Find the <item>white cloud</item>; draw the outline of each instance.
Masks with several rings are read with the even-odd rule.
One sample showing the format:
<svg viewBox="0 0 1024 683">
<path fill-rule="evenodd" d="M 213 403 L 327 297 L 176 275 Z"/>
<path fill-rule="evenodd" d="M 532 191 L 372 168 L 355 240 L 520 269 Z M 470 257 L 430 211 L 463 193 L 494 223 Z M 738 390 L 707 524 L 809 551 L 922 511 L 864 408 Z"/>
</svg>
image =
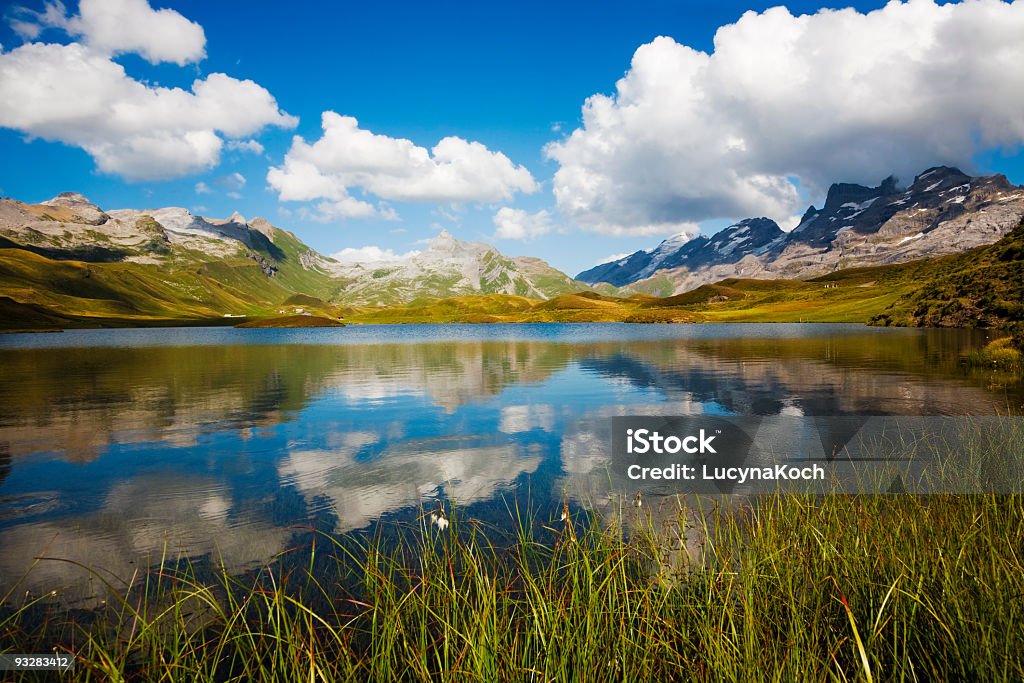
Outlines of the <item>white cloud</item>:
<svg viewBox="0 0 1024 683">
<path fill-rule="evenodd" d="M 410 258 L 422 252 L 414 250 L 401 254 L 396 254 L 392 249 L 383 249 L 377 246 L 371 246 L 356 248 L 346 248 L 331 255 L 335 260 L 345 263 L 367 263 L 402 260 Z"/>
<path fill-rule="evenodd" d="M 226 149 L 233 151 L 238 151 L 249 152 L 257 154 L 261 154 L 264 152 L 264 148 L 262 144 L 256 140 L 251 139 L 249 140 L 229 140 L 226 144 Z"/>
<path fill-rule="evenodd" d="M 328 222 L 339 219 L 354 218 L 370 218 L 380 216 L 377 207 L 367 202 L 356 199 L 352 197 L 345 196 L 340 199 L 317 204 L 315 213 L 307 210 L 302 211 L 304 217 L 321 222 Z"/>
<path fill-rule="evenodd" d="M 811 194 L 820 193 L 831 181 L 876 182 L 893 172 L 906 178 L 936 163 L 967 165 L 980 150 L 1014 147 L 1024 142 L 1024 40 L 1024 1 L 1011 4 L 993 0 L 938 5 L 930 0 L 891 3 L 866 15 L 849 8 L 795 17 L 784 7 L 744 14 L 735 24 L 718 29 L 711 56 L 662 37 L 640 47 L 612 96 L 592 95 L 583 106 L 583 125 L 566 138 L 549 144 L 545 153 L 560 164 L 552 185 L 562 215 L 589 229 L 614 234 L 679 232 L 681 225 L 710 218 L 766 215 L 782 221 L 800 210 L 797 183 Z"/>
<path fill-rule="evenodd" d="M 595 262 L 592 267 L 596 267 L 596 266 L 617 261 L 631 255 L 633 252 L 624 252 L 622 253 L 614 254 L 606 257 Z"/>
<path fill-rule="evenodd" d="M 195 184 L 195 190 L 196 194 L 209 194 L 213 192 L 207 183 L 200 181 Z"/>
<path fill-rule="evenodd" d="M 503 207 L 493 216 L 493 221 L 496 227 L 495 237 L 504 239 L 521 240 L 533 239 L 552 231 L 554 227 L 550 215 L 545 209 L 529 215 L 525 210 Z"/>
<path fill-rule="evenodd" d="M 296 135 L 283 164 L 268 171 L 267 180 L 282 201 L 304 201 L 323 199 L 333 202 L 344 201 L 354 187 L 385 200 L 442 202 L 493 201 L 508 199 L 516 192 L 530 193 L 538 189 L 537 183 L 525 167 L 514 165 L 504 154 L 490 150 L 478 142 L 470 142 L 457 137 L 444 137 L 430 151 L 408 140 L 381 135 L 359 128 L 357 119 L 328 111 L 322 114 L 323 137 L 311 144 Z"/>
<path fill-rule="evenodd" d="M 69 17 L 62 2 L 47 2 L 43 12 L 22 9 L 12 25 L 20 35 L 33 41 L 44 28 L 58 28 L 77 38 L 95 52 L 110 55 L 135 52 L 151 63 L 170 62 L 181 65 L 202 60 L 205 56 L 205 36 L 202 26 L 190 21 L 176 11 L 168 9 L 154 10 L 146 0 L 80 0 L 78 15 Z"/>
<path fill-rule="evenodd" d="M 800 223 L 802 219 L 802 214 L 794 214 L 776 221 L 780 229 L 785 232 L 789 232 L 796 228 Z"/>
<path fill-rule="evenodd" d="M 60 1 L 44 3 L 43 11 L 35 11 L 25 7 L 15 7 L 11 10 L 9 22 L 15 33 L 24 40 L 34 40 L 42 33 L 43 29 L 52 27 L 65 28 L 68 21 L 66 9 Z"/>
<path fill-rule="evenodd" d="M 80 147 L 92 156 L 100 170 L 134 180 L 152 180 L 176 177 L 217 165 L 224 142 L 221 135 L 233 138 L 251 135 L 268 126 L 293 127 L 298 120 L 281 111 L 272 95 L 256 83 L 215 73 L 193 82 L 191 92 L 178 88 L 153 87 L 129 77 L 121 65 L 77 42 L 69 45 L 30 43 L 0 55 L 0 125 L 36 137 Z"/>
<path fill-rule="evenodd" d="M 235 172 L 221 177 L 218 182 L 229 189 L 235 190 L 239 190 L 245 187 L 247 181 L 244 175 L 238 172 Z"/>
</svg>

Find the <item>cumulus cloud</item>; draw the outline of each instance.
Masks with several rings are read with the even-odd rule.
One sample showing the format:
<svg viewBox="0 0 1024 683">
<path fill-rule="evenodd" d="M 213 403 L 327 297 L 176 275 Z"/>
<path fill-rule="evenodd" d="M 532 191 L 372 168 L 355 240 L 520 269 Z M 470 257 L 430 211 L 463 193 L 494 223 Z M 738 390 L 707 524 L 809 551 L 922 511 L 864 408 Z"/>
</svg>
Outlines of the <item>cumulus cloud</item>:
<svg viewBox="0 0 1024 683">
<path fill-rule="evenodd" d="M 64 6 L 60 1 L 46 3 L 42 12 L 22 9 L 11 25 L 22 36 L 30 40 L 35 40 L 44 28 L 58 28 L 77 38 L 96 52 L 111 55 L 135 52 L 151 63 L 170 62 L 182 65 L 202 60 L 205 56 L 205 33 L 200 25 L 187 19 L 176 11 L 168 9 L 154 10 L 146 0 L 80 0 L 78 16 L 68 16 Z"/>
<path fill-rule="evenodd" d="M 1018 147 L 1024 140 L 1024 40 L 1024 4 L 988 0 L 940 5 L 930 0 L 891 3 L 864 15 L 852 9 L 822 10 L 813 15 L 793 16 L 784 6 L 745 14 L 735 23 L 718 29 L 710 56 L 662 36 L 640 47 L 613 95 L 594 94 L 583 106 L 583 125 L 566 138 L 549 144 L 545 153 L 560 164 L 553 181 L 558 210 L 584 228 L 612 234 L 671 233 L 690 222 L 719 217 L 771 216 L 783 221 L 800 210 L 798 185 L 814 195 L 834 181 L 875 182 L 893 172 L 906 178 L 935 163 L 967 165 L 980 150 Z"/>
<path fill-rule="evenodd" d="M 521 240 L 533 239 L 550 232 L 554 229 L 550 215 L 545 209 L 532 214 L 524 210 L 503 207 L 493 216 L 493 221 L 496 228 L 495 237 L 504 239 Z"/>
<path fill-rule="evenodd" d="M 281 167 L 271 167 L 266 179 L 282 201 L 305 201 L 321 199 L 337 202 L 345 201 L 354 187 L 383 200 L 453 202 L 478 201 L 497 201 L 510 198 L 516 192 L 530 193 L 539 189 L 536 181 L 525 167 L 515 165 L 504 154 L 490 150 L 482 144 L 455 137 L 442 138 L 430 151 L 409 140 L 385 136 L 360 128 L 355 118 L 329 111 L 322 114 L 323 136 L 311 144 L 296 135 Z"/>
<path fill-rule="evenodd" d="M 249 152 L 256 154 L 262 154 L 264 151 L 264 146 L 256 140 L 252 139 L 248 140 L 229 140 L 226 145 L 227 150 Z"/>
<path fill-rule="evenodd" d="M 81 43 L 61 44 L 30 43 L 0 55 L 0 126 L 19 130 L 31 136 L 81 147 L 93 157 L 100 170 L 134 180 L 154 180 L 176 177 L 217 165 L 224 142 L 224 138 L 245 138 L 268 126 L 295 127 L 297 120 L 280 110 L 272 94 L 251 80 L 238 80 L 219 72 L 194 81 L 189 92 L 180 88 L 153 87 L 128 76 L 121 65 Z"/>
<path fill-rule="evenodd" d="M 372 204 L 349 196 L 345 196 L 337 200 L 317 203 L 315 213 L 304 209 L 302 213 L 304 217 L 321 222 L 328 222 L 336 219 L 357 218 L 370 218 L 380 216 L 378 209 Z"/>
<path fill-rule="evenodd" d="M 207 183 L 201 181 L 196 183 L 194 189 L 196 194 L 209 194 L 213 192 Z"/>
<path fill-rule="evenodd" d="M 414 250 L 401 254 L 397 254 L 392 250 L 370 245 L 358 248 L 346 248 L 331 255 L 335 260 L 345 263 L 369 263 L 402 260 L 410 258 L 422 252 Z"/>
</svg>

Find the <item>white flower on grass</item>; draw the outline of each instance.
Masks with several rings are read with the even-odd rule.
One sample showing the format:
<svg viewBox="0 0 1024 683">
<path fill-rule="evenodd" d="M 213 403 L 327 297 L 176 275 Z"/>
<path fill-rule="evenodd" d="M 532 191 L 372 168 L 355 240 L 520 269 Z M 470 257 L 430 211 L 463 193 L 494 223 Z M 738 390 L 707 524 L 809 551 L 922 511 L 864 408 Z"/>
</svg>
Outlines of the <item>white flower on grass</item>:
<svg viewBox="0 0 1024 683">
<path fill-rule="evenodd" d="M 430 516 L 431 524 L 437 526 L 439 530 L 443 531 L 450 525 L 444 513 L 443 508 L 439 508 L 437 513 L 431 513 Z"/>
</svg>

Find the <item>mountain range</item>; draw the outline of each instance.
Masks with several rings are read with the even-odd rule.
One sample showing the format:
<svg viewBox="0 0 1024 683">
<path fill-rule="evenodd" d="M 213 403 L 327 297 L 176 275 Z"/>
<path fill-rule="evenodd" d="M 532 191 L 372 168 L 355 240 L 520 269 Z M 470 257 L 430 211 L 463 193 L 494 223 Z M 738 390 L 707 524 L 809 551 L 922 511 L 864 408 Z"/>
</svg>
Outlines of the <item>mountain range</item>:
<svg viewBox="0 0 1024 683">
<path fill-rule="evenodd" d="M 326 267 L 338 282 L 336 298 L 350 304 L 393 304 L 425 297 L 442 298 L 473 294 L 510 294 L 535 299 L 547 299 L 562 294 L 590 288 L 587 284 L 575 281 L 537 257 L 506 257 L 490 246 L 482 243 L 457 240 L 446 231 L 442 231 L 422 252 L 405 258 L 367 263 L 333 263 Z"/>
<path fill-rule="evenodd" d="M 103 210 L 78 193 L 65 193 L 36 205 L 0 198 L 0 310 L 6 318 L 35 320 L 58 325 L 73 324 L 78 316 L 98 324 L 116 321 L 149 325 L 160 320 L 198 320 L 224 317 L 263 316 L 309 308 L 311 300 L 337 313 L 332 307 L 400 304 L 421 297 L 443 298 L 484 293 L 520 295 L 540 300 L 589 287 L 533 257 L 508 258 L 486 244 L 459 241 L 444 231 L 420 253 L 407 259 L 365 264 L 342 263 L 315 251 L 293 234 L 261 218 L 249 220 L 237 213 L 226 219 L 204 218 L 181 208 Z"/>
<path fill-rule="evenodd" d="M 497 299 L 474 303 L 464 297 L 495 296 L 525 319 L 580 319 L 615 319 L 628 307 L 632 319 L 687 320 L 693 317 L 667 309 L 657 315 L 643 311 L 689 305 L 736 307 L 766 288 L 751 284 L 704 287 L 727 280 L 799 282 L 859 268 L 892 266 L 964 252 L 1002 240 L 1024 219 L 1024 190 L 1001 176 L 971 177 L 951 167 L 936 167 L 921 173 L 907 189 L 890 177 L 875 187 L 841 183 L 830 186 L 823 208 L 810 207 L 796 228 L 786 233 L 769 218 L 747 218 L 710 236 L 677 235 L 650 249 L 589 269 L 574 279 L 535 257 L 507 257 L 488 244 L 460 241 L 443 231 L 419 254 L 370 264 L 341 262 L 317 252 L 292 233 L 261 218 L 247 219 L 237 212 L 225 220 L 198 216 L 182 208 L 104 210 L 77 193 L 65 193 L 36 205 L 0 198 L 0 328 L 22 328 L 211 323 L 226 318 L 315 313 L 334 318 L 379 307 L 411 306 L 404 314 L 411 320 L 451 316 L 429 302 L 448 299 L 465 319 L 491 319 Z M 844 319 L 868 319 L 859 293 L 843 314 Z M 953 320 L 956 316 L 893 314 L 886 321 Z M 641 298 L 652 295 L 671 298 L 664 305 Z"/>
<path fill-rule="evenodd" d="M 787 233 L 769 218 L 747 218 L 709 237 L 701 235 L 691 240 L 685 233 L 665 240 L 652 249 L 640 251 L 579 273 L 576 279 L 592 284 L 607 283 L 663 296 L 678 294 L 728 278 L 781 279 L 805 279 L 847 268 L 908 262 L 922 258 L 960 252 L 999 240 L 1019 224 L 1024 216 L 1024 187 L 1014 186 L 1002 175 L 971 177 L 955 168 L 941 166 L 928 169 L 916 177 L 909 187 L 901 188 L 892 176 L 874 187 L 845 183 L 832 184 L 822 208 L 809 207 L 796 227 Z"/>
</svg>

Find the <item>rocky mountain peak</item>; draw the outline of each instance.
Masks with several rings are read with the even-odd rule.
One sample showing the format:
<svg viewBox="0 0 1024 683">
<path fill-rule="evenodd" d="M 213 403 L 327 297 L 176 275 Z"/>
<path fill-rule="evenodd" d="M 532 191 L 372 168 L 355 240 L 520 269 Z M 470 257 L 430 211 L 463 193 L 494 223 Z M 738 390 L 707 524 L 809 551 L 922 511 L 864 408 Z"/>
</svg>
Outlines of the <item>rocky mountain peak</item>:
<svg viewBox="0 0 1024 683">
<path fill-rule="evenodd" d="M 898 191 L 897 180 L 894 176 L 889 176 L 876 187 L 869 187 L 852 183 L 834 183 L 829 188 L 823 210 L 827 212 L 835 211 L 845 204 L 860 204 L 874 198 L 896 193 Z"/>
<path fill-rule="evenodd" d="M 451 253 L 459 249 L 463 244 L 446 230 L 442 230 L 434 239 L 430 241 L 427 247 L 427 252 L 438 252 Z"/>
<path fill-rule="evenodd" d="M 62 192 L 53 198 L 40 203 L 49 206 L 72 206 L 85 205 L 97 208 L 94 204 L 83 195 L 76 192 Z"/>
<path fill-rule="evenodd" d="M 687 232 L 679 232 L 663 240 L 655 250 L 675 249 L 681 247 L 688 242 L 695 238 L 695 236 Z"/>
<path fill-rule="evenodd" d="M 62 192 L 55 197 L 40 203 L 39 205 L 67 209 L 74 218 L 80 219 L 76 222 L 94 225 L 100 225 L 106 222 L 110 217 L 82 194 L 74 192 Z"/>
<path fill-rule="evenodd" d="M 705 243 L 689 245 L 671 259 L 666 260 L 667 265 L 692 267 L 717 263 L 730 263 L 740 260 L 747 254 L 760 252 L 775 240 L 785 235 L 774 220 L 764 217 L 743 219 L 708 238 Z"/>
<path fill-rule="evenodd" d="M 681 233 L 662 241 L 655 249 L 636 252 L 627 257 L 600 264 L 577 275 L 577 279 L 590 283 L 605 282 L 618 286 L 625 285 L 650 276 L 660 270 L 680 268 L 696 268 L 725 263 L 735 263 L 751 253 L 760 253 L 775 241 L 785 235 L 775 222 L 769 218 L 759 217 L 745 219 L 720 231 L 711 237 Z"/>
<path fill-rule="evenodd" d="M 269 221 L 260 217 L 258 217 L 247 223 L 250 229 L 260 233 L 272 241 L 274 240 L 276 229 Z"/>
<path fill-rule="evenodd" d="M 914 182 L 907 190 L 914 193 L 932 192 L 939 190 L 944 190 L 966 184 L 971 182 L 972 178 L 955 167 L 937 166 L 928 169 L 915 177 Z"/>
<path fill-rule="evenodd" d="M 373 305 L 398 301 L 407 301 L 420 297 L 444 298 L 479 293 L 497 293 L 546 298 L 580 289 L 581 285 L 541 260 L 534 258 L 506 257 L 492 246 L 481 242 L 459 240 L 445 230 L 431 240 L 426 249 L 406 258 L 366 263 L 342 262 L 327 264 L 329 271 L 347 284 L 338 292 L 338 297 L 350 303 Z"/>
<path fill-rule="evenodd" d="M 764 236 L 768 236 L 774 239 L 782 234 L 782 230 L 774 220 L 766 217 L 760 217 L 756 218 L 750 218 L 742 220 L 726 229 L 735 232 L 743 228 L 747 228 L 747 231 L 753 235 Z"/>
</svg>

